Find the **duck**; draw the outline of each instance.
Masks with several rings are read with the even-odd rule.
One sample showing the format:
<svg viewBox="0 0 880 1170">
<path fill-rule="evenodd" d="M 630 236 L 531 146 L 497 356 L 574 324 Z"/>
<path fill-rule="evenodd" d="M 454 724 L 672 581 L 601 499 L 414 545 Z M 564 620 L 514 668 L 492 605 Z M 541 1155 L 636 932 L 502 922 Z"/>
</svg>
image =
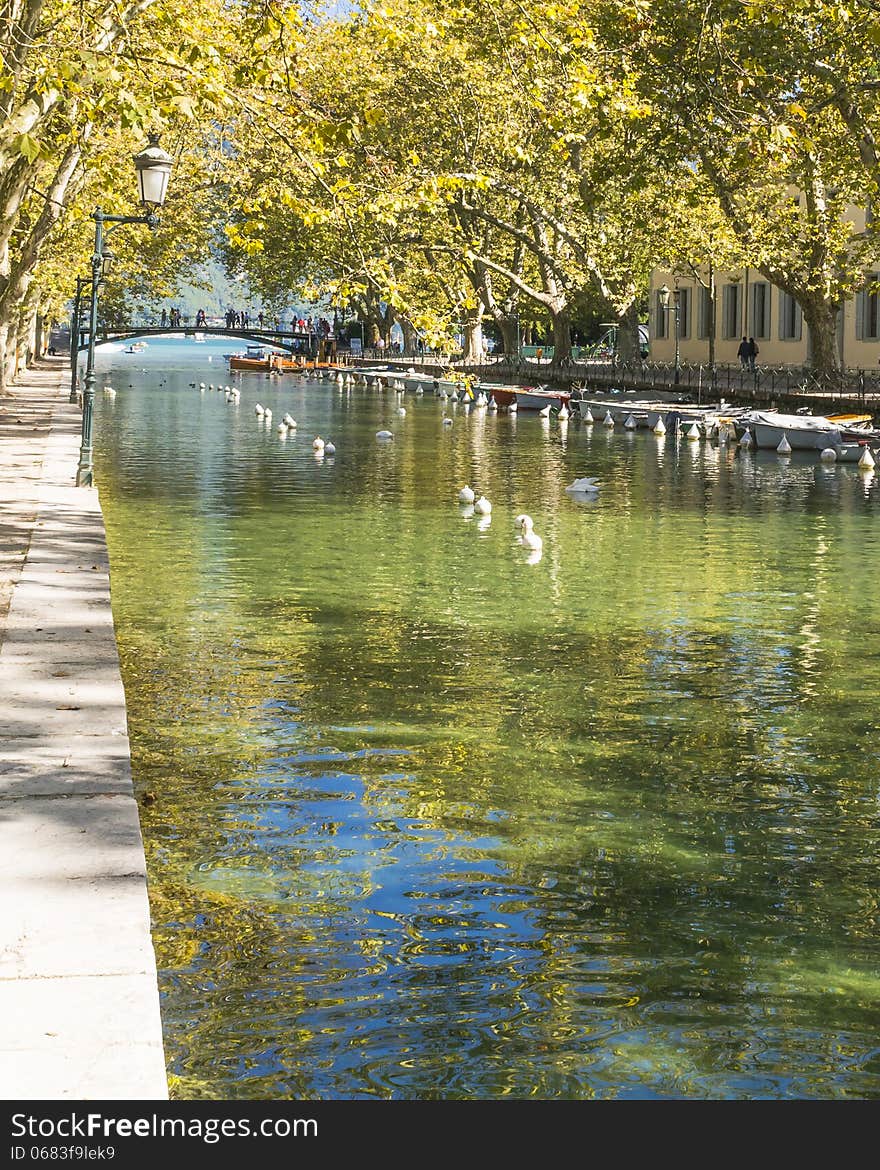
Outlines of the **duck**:
<svg viewBox="0 0 880 1170">
<path fill-rule="evenodd" d="M 297 422 L 289 413 L 285 413 L 282 420 L 285 425 L 290 429 L 297 429 Z"/>
<path fill-rule="evenodd" d="M 523 546 L 533 551 L 540 551 L 543 546 L 543 540 L 533 529 L 533 520 L 528 514 L 522 514 L 516 518 L 521 530 L 520 541 Z"/>
<path fill-rule="evenodd" d="M 473 503 L 475 500 L 475 492 L 469 485 L 465 485 L 458 493 L 458 498 L 461 503 Z"/>
<path fill-rule="evenodd" d="M 325 442 L 322 437 L 318 436 L 313 440 L 312 446 L 314 450 L 319 451 L 323 451 L 325 448 Z"/>
<path fill-rule="evenodd" d="M 474 503 L 474 510 L 481 515 L 487 515 L 491 513 L 492 508 L 492 504 L 485 496 L 481 495 Z"/>
<path fill-rule="evenodd" d="M 333 455 L 336 451 L 336 446 L 329 440 L 325 442 L 324 449 L 325 454 L 329 455 Z"/>
</svg>

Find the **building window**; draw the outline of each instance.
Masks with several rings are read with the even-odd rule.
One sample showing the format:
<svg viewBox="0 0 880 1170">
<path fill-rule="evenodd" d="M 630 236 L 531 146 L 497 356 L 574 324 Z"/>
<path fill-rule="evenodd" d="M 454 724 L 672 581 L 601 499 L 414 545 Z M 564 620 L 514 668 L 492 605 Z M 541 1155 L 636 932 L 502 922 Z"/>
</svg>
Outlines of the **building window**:
<svg viewBox="0 0 880 1170">
<path fill-rule="evenodd" d="M 665 339 L 669 337 L 668 312 L 663 303 L 659 290 L 656 295 L 656 311 L 655 315 L 656 321 L 655 334 L 658 339 Z"/>
<path fill-rule="evenodd" d="M 751 333 L 757 339 L 765 339 L 770 337 L 770 316 L 771 294 L 770 284 L 764 282 L 757 282 L 752 286 L 751 323 Z"/>
<path fill-rule="evenodd" d="M 741 292 L 740 285 L 731 283 L 724 286 L 723 290 L 722 309 L 723 337 L 727 339 L 735 338 L 740 336 L 741 301 Z"/>
<path fill-rule="evenodd" d="M 867 287 L 856 297 L 856 333 L 858 338 L 865 340 L 880 340 L 880 294 L 877 290 L 880 285 L 880 273 L 868 273 L 866 280 Z"/>
<path fill-rule="evenodd" d="M 691 337 L 691 315 L 692 291 L 690 287 L 681 287 L 678 291 L 679 321 L 679 338 L 686 339 Z"/>
<path fill-rule="evenodd" d="M 802 333 L 802 315 L 800 307 L 795 299 L 789 294 L 779 291 L 779 340 L 800 340 Z"/>
<path fill-rule="evenodd" d="M 714 308 L 712 293 L 709 287 L 701 287 L 699 291 L 697 330 L 697 336 L 702 339 L 709 338 L 712 334 L 712 328 Z"/>
</svg>

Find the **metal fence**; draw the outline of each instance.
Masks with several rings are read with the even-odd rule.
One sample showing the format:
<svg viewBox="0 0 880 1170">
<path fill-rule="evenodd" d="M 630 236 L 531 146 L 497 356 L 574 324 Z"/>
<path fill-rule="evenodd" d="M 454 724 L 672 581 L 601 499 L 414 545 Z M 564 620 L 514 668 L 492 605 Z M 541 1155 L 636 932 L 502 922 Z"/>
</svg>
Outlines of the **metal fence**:
<svg viewBox="0 0 880 1170">
<path fill-rule="evenodd" d="M 752 370 L 736 365 L 679 364 L 651 362 L 622 363 L 610 361 L 566 361 L 557 366 L 521 359 L 503 359 L 466 366 L 485 377 L 521 379 L 525 376 L 534 380 L 575 385 L 584 388 L 607 388 L 677 392 L 696 401 L 739 400 L 763 402 L 810 398 L 865 403 L 880 397 L 880 369 L 850 369 L 822 378 L 808 367 L 761 365 Z"/>
</svg>

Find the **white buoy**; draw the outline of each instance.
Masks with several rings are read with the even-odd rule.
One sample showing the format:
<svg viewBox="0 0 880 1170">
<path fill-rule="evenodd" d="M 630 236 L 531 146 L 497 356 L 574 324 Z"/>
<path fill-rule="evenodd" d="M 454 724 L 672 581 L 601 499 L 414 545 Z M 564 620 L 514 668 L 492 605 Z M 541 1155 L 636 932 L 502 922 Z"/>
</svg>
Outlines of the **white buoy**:
<svg viewBox="0 0 880 1170">
<path fill-rule="evenodd" d="M 406 409 L 402 406 L 397 409 L 397 415 L 402 417 L 406 415 Z"/>
<path fill-rule="evenodd" d="M 318 450 L 325 450 L 325 441 L 318 435 L 313 441 L 313 449 Z"/>
<path fill-rule="evenodd" d="M 442 421 L 442 426 L 453 426 L 453 420 L 448 417 L 444 417 Z"/>
<path fill-rule="evenodd" d="M 862 470 L 870 470 L 874 468 L 875 464 L 875 460 L 869 447 L 865 446 L 863 451 L 858 461 L 858 467 Z"/>
<path fill-rule="evenodd" d="M 276 429 L 278 433 L 286 436 L 288 429 L 284 422 L 278 424 Z"/>
<path fill-rule="evenodd" d="M 614 420 L 612 413 L 608 410 L 604 418 L 603 423 L 606 427 L 612 427 L 615 425 Z"/>
<path fill-rule="evenodd" d="M 686 439 L 693 441 L 701 439 L 701 433 L 699 427 L 695 421 L 689 428 L 686 433 Z"/>
<path fill-rule="evenodd" d="M 518 404 L 516 399 L 514 398 L 509 405 L 508 410 L 511 413 L 516 413 L 518 409 Z"/>
<path fill-rule="evenodd" d="M 264 407 L 260 403 L 256 403 L 254 409 L 255 414 L 258 416 L 262 416 L 264 413 Z"/>
<path fill-rule="evenodd" d="M 387 439 L 393 439 L 393 433 L 388 430 L 381 430 L 376 433 L 376 438 L 384 440 Z"/>
<path fill-rule="evenodd" d="M 832 447 L 821 449 L 820 456 L 820 460 L 824 463 L 834 463 L 837 459 L 837 451 Z"/>
<path fill-rule="evenodd" d="M 475 499 L 475 493 L 469 485 L 465 485 L 458 493 L 458 499 L 463 503 L 473 503 Z"/>
<path fill-rule="evenodd" d="M 327 455 L 332 455 L 336 453 L 336 448 L 332 441 L 326 441 L 324 447 L 324 453 Z"/>
<path fill-rule="evenodd" d="M 635 429 L 637 425 L 636 421 L 631 413 L 626 419 L 623 426 L 627 429 Z"/>
<path fill-rule="evenodd" d="M 666 431 L 665 425 L 662 419 L 658 417 L 657 421 L 653 429 L 653 433 L 658 436 L 665 435 Z"/>
<path fill-rule="evenodd" d="M 595 422 L 594 417 L 590 409 L 588 407 L 582 416 L 582 421 L 586 423 L 591 424 Z"/>
<path fill-rule="evenodd" d="M 783 455 L 790 455 L 792 450 L 792 449 L 784 433 L 776 449 L 778 454 Z"/>
<path fill-rule="evenodd" d="M 418 396 L 422 396 L 424 394 L 424 390 L 421 384 L 418 384 L 415 390 L 415 394 Z"/>
<path fill-rule="evenodd" d="M 750 449 L 752 446 L 752 438 L 750 430 L 746 430 L 739 442 L 739 447 L 742 449 Z"/>
<path fill-rule="evenodd" d="M 567 420 L 570 416 L 571 413 L 566 403 L 563 402 L 558 412 L 558 418 L 563 420 Z"/>
<path fill-rule="evenodd" d="M 490 502 L 486 497 L 481 495 L 474 503 L 474 511 L 482 515 L 487 515 L 492 511 L 492 506 Z"/>
</svg>

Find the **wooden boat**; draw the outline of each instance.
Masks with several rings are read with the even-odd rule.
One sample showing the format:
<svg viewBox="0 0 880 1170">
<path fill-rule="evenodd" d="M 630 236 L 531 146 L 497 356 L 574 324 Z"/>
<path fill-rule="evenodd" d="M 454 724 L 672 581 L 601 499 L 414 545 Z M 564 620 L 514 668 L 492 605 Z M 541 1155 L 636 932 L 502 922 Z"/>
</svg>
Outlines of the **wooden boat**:
<svg viewBox="0 0 880 1170">
<path fill-rule="evenodd" d="M 244 355 L 234 354 L 228 357 L 229 366 L 231 370 L 258 372 L 282 371 L 285 367 L 283 355 L 269 352 L 261 345 L 248 345 Z"/>
<path fill-rule="evenodd" d="M 880 443 L 880 432 L 864 426 L 864 416 L 858 416 L 859 422 L 849 423 L 843 421 L 847 416 L 830 417 L 814 415 L 787 415 L 771 411 L 752 411 L 747 417 L 747 423 L 753 435 L 756 447 L 766 449 L 777 449 L 784 436 L 792 450 L 805 450 L 814 451 L 850 442 Z"/>
<path fill-rule="evenodd" d="M 518 410 L 540 410 L 550 405 L 551 409 L 559 409 L 563 404 L 568 405 L 571 400 L 570 391 L 552 390 L 544 387 L 518 386 L 478 382 L 474 389 L 494 398 L 495 403 L 500 407 L 508 407 L 515 402 Z"/>
</svg>

